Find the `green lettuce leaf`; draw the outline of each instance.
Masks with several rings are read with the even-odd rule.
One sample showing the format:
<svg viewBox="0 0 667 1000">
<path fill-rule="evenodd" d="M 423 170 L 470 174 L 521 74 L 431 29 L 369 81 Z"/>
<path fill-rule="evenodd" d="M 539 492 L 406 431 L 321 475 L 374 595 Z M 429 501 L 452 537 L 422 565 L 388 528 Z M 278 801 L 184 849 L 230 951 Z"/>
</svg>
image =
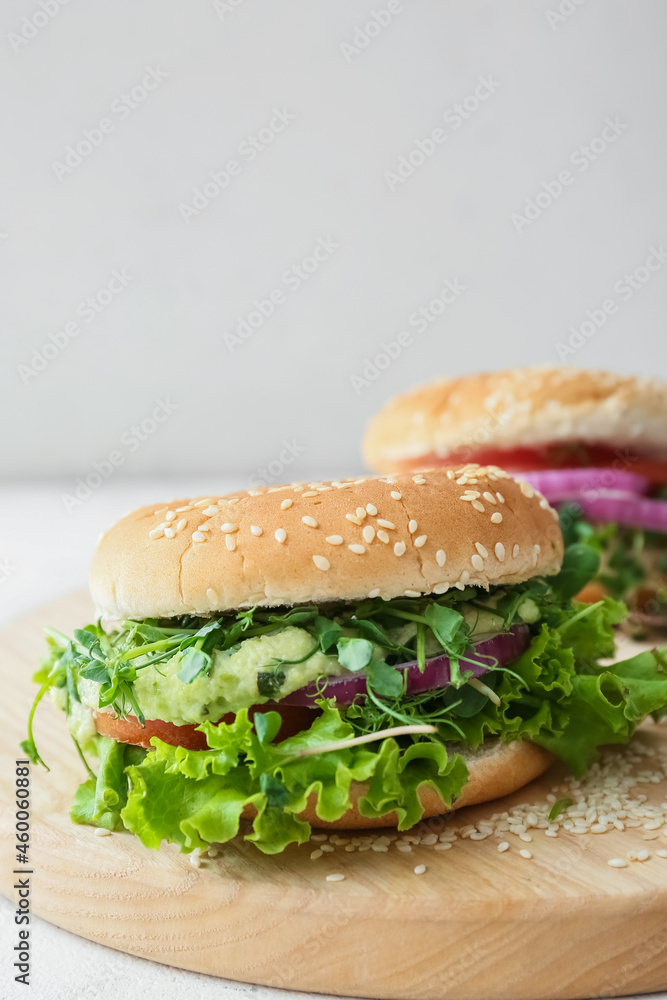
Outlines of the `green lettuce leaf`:
<svg viewBox="0 0 667 1000">
<path fill-rule="evenodd" d="M 402 748 L 391 737 L 371 746 L 355 746 L 302 757 L 301 752 L 353 737 L 354 730 L 333 705 L 322 701 L 322 713 L 307 730 L 277 744 L 261 742 L 242 711 L 231 724 L 203 724 L 210 750 L 194 751 L 152 740 L 155 750 L 140 763 L 126 768 L 132 786 L 121 813 L 122 823 L 149 847 L 157 848 L 163 839 L 178 844 L 183 852 L 228 841 L 239 832 L 242 813 L 255 813 L 245 838 L 268 855 L 282 851 L 289 843 L 304 843 L 310 836 L 310 825 L 297 817 L 314 795 L 316 813 L 322 821 L 338 820 L 351 806 L 350 787 L 353 781 L 368 786 L 359 803 L 360 812 L 369 817 L 397 813 L 400 829 L 406 829 L 418 822 L 423 813 L 418 792 L 424 784 L 438 792 L 448 806 L 467 781 L 468 771 L 460 754 L 450 754 L 442 742 L 428 738 Z"/>
<path fill-rule="evenodd" d="M 138 747 L 120 743 L 105 737 L 97 737 L 97 749 L 99 756 L 99 767 L 96 779 L 92 778 L 81 784 L 76 793 L 70 812 L 71 819 L 75 823 L 92 825 L 110 830 L 122 829 L 123 825 L 120 814 L 127 801 L 128 789 L 128 778 L 125 768 L 143 759 L 146 755 L 146 751 Z"/>
</svg>

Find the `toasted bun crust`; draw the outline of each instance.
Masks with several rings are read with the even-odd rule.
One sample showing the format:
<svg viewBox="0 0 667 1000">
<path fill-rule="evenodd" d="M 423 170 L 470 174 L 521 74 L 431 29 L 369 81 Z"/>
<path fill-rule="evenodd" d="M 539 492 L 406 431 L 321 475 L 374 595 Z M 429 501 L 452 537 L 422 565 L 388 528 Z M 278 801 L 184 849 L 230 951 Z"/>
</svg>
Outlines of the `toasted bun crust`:
<svg viewBox="0 0 667 1000">
<path fill-rule="evenodd" d="M 423 785 L 419 792 L 425 819 L 453 810 L 502 797 L 524 786 L 542 774 L 554 762 L 554 757 L 546 750 L 530 742 L 518 741 L 504 744 L 496 741 L 490 741 L 475 752 L 464 752 L 470 776 L 461 796 L 450 807 L 446 806 L 436 791 L 428 785 Z M 359 814 L 357 807 L 358 799 L 367 792 L 367 787 L 361 783 L 352 786 L 350 793 L 354 806 L 339 820 L 329 823 L 321 821 L 315 813 L 315 795 L 310 798 L 306 810 L 299 816 L 315 827 L 349 829 L 396 826 L 398 821 L 396 814 L 392 813 L 379 818 L 368 818 Z"/>
<path fill-rule="evenodd" d="M 183 500 L 140 508 L 119 521 L 100 541 L 91 566 L 91 592 L 100 614 L 107 618 L 166 618 L 186 613 L 207 614 L 251 606 L 276 606 L 312 602 L 441 593 L 453 586 L 509 584 L 559 571 L 562 555 L 562 540 L 555 513 L 542 496 L 499 469 L 470 465 L 453 470 L 441 468 L 416 474 L 329 483 L 293 484 L 266 490 L 243 491 L 226 497 Z"/>
<path fill-rule="evenodd" d="M 667 458 L 667 383 L 654 379 L 589 370 L 545 366 L 471 375 L 441 380 L 415 389 L 390 401 L 368 426 L 363 445 L 364 459 L 372 469 L 386 470 L 433 455 L 443 458 L 469 447 L 471 459 L 478 449 L 528 447 L 571 441 L 635 448 L 646 454 Z"/>
</svg>

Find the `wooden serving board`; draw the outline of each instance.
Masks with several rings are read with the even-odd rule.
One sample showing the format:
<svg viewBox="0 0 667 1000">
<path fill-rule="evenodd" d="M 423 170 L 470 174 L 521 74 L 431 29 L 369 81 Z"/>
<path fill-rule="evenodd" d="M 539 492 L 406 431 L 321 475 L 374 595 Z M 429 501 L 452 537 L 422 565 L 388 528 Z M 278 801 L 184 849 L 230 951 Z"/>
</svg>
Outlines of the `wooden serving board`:
<svg viewBox="0 0 667 1000">
<path fill-rule="evenodd" d="M 32 897 L 34 912 L 55 924 L 110 947 L 171 965 L 252 983 L 351 996 L 445 1000 L 531 1000 L 620 995 L 667 987 L 667 862 L 654 853 L 667 839 L 644 841 L 642 829 L 585 836 L 563 833 L 553 840 L 536 830 L 530 860 L 520 857 L 514 836 L 510 851 L 499 855 L 494 837 L 481 841 L 458 840 L 450 851 L 415 845 L 412 853 L 346 852 L 342 848 L 311 861 L 312 843 L 270 858 L 242 842 L 230 845 L 198 869 L 170 846 L 152 853 L 129 834 L 96 837 L 91 828 L 72 826 L 67 815 L 72 793 L 84 775 L 60 713 L 45 703 L 37 716 L 38 742 L 52 772 L 32 768 Z M 2 892 L 14 900 L 13 767 L 34 690 L 30 677 L 43 650 L 42 627 L 48 623 L 66 631 L 91 619 L 87 594 L 77 593 L 36 611 L 0 632 L 2 691 L 0 702 Z M 542 802 L 560 778 L 556 769 L 502 804 Z M 648 847 L 650 860 L 619 869 L 609 868 L 607 859 Z M 502 807 L 495 803 L 458 813 L 455 824 L 474 823 Z M 667 730 L 653 725 L 639 737 L 667 755 Z M 653 786 L 651 801 L 662 802 L 667 796 L 667 782 Z M 329 873 L 345 874 L 345 881 L 326 882 Z M 413 873 L 419 863 L 427 865 L 423 875 Z"/>
</svg>

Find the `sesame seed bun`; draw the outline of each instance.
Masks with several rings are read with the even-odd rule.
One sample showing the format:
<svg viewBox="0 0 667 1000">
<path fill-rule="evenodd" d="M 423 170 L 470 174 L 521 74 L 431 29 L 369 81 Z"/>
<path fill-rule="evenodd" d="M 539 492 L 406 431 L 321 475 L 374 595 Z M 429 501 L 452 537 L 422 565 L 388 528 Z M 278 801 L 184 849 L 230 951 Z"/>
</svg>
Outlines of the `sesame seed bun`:
<svg viewBox="0 0 667 1000">
<path fill-rule="evenodd" d="M 275 606 L 381 596 L 386 598 L 446 592 L 451 586 L 509 584 L 559 571 L 562 555 L 562 539 L 554 511 L 539 493 L 498 468 L 469 465 L 453 469 L 440 468 L 415 474 L 326 483 L 294 484 L 263 490 L 242 491 L 220 498 L 198 498 L 139 508 L 118 522 L 100 541 L 91 566 L 91 592 L 101 617 L 113 619 L 154 617 L 167 618 L 186 613 L 203 615 L 252 606 Z"/>
<path fill-rule="evenodd" d="M 417 466 L 426 455 L 442 458 L 467 448 L 472 459 L 476 450 L 492 448 L 508 449 L 577 441 L 620 448 L 630 446 L 648 456 L 667 457 L 667 383 L 660 380 L 601 371 L 544 366 L 470 375 L 438 381 L 415 389 L 390 401 L 370 422 L 363 443 L 364 458 L 371 468 L 382 470 Z"/>
<path fill-rule="evenodd" d="M 503 797 L 517 790 L 532 781 L 546 771 L 555 759 L 548 751 L 528 741 L 518 741 L 503 743 L 496 740 L 489 740 L 475 752 L 457 748 L 465 758 L 469 773 L 469 781 L 459 798 L 448 808 L 433 787 L 424 784 L 419 791 L 419 798 L 424 809 L 423 820 L 449 811 Z M 398 818 L 394 812 L 378 818 L 361 816 L 356 803 L 368 790 L 366 784 L 354 783 L 349 791 L 353 806 L 341 819 L 328 823 L 318 819 L 315 810 L 316 796 L 311 796 L 306 810 L 299 815 L 314 827 L 348 829 L 397 826 Z"/>
</svg>

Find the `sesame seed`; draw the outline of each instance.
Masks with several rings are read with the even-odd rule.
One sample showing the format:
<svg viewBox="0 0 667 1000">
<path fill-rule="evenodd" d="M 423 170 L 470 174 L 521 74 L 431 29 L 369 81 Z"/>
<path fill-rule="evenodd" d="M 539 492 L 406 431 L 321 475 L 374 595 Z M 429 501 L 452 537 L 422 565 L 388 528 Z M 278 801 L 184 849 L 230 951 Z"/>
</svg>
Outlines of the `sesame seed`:
<svg viewBox="0 0 667 1000">
<path fill-rule="evenodd" d="M 263 532 L 262 528 L 256 525 L 251 525 L 250 528 L 251 533 L 256 536 L 260 536 Z"/>
<path fill-rule="evenodd" d="M 326 537 L 326 542 L 332 545 L 339 545 L 343 543 L 343 537 L 339 535 L 331 535 Z"/>
<path fill-rule="evenodd" d="M 607 863 L 610 867 L 619 868 L 623 868 L 627 867 L 628 863 L 626 859 L 620 858 L 612 858 L 607 861 Z"/>
<path fill-rule="evenodd" d="M 434 849 L 438 851 L 442 851 L 449 850 L 453 847 L 451 842 L 441 842 L 434 845 Z"/>
<path fill-rule="evenodd" d="M 406 546 L 405 542 L 401 541 L 394 544 L 394 554 L 397 556 L 402 556 L 406 550 Z"/>
<path fill-rule="evenodd" d="M 99 837 L 103 837 L 110 836 L 112 831 L 104 828 L 96 828 L 94 831 L 94 835 Z"/>
<path fill-rule="evenodd" d="M 482 558 L 488 558 L 488 551 L 485 546 L 476 541 L 475 546 L 478 552 Z"/>
<path fill-rule="evenodd" d="M 330 874 L 326 876 L 326 880 L 330 882 L 339 882 L 345 880 L 345 875 L 340 873 L 333 873 L 335 874 Z"/>
<path fill-rule="evenodd" d="M 356 510 L 356 516 L 361 520 L 363 520 L 366 516 L 366 512 L 365 508 L 359 506 Z"/>
<path fill-rule="evenodd" d="M 359 526 L 361 525 L 361 521 L 357 516 L 353 514 L 347 513 L 345 516 L 348 520 L 355 524 Z"/>
<path fill-rule="evenodd" d="M 201 868 L 201 859 L 198 854 L 197 855 L 194 851 L 189 855 L 189 859 L 192 866 L 196 868 Z"/>
<path fill-rule="evenodd" d="M 418 524 L 416 520 L 413 519 L 409 521 L 408 528 L 410 534 L 412 534 L 417 530 Z"/>
<path fill-rule="evenodd" d="M 176 527 L 177 531 L 180 531 L 184 529 L 187 525 L 187 519 L 183 518 L 177 522 Z"/>
<path fill-rule="evenodd" d="M 290 508 L 293 504 L 293 500 L 291 498 L 287 498 L 282 501 L 280 505 L 280 509 L 283 510 Z"/>
<path fill-rule="evenodd" d="M 495 524 L 501 523 L 503 519 L 502 513 L 498 512 L 494 512 L 491 517 L 491 522 Z"/>
<path fill-rule="evenodd" d="M 475 499 L 476 500 L 472 500 L 471 506 L 475 509 L 480 512 L 485 512 L 485 509 L 482 503 Z"/>
<path fill-rule="evenodd" d="M 318 523 L 316 519 L 311 516 L 306 516 L 302 517 L 302 522 L 308 526 L 314 528 L 318 528 Z"/>
<path fill-rule="evenodd" d="M 401 500 L 402 499 L 402 495 L 400 492 L 396 491 L 391 491 L 390 495 L 393 499 L 397 500 Z"/>
<path fill-rule="evenodd" d="M 416 485 L 421 485 L 425 484 L 426 480 L 422 477 L 415 477 L 414 476 L 413 481 Z"/>
<path fill-rule="evenodd" d="M 325 557 L 321 555 L 313 555 L 312 558 L 314 563 L 319 570 L 325 571 L 330 569 L 330 565 L 329 560 Z"/>
<path fill-rule="evenodd" d="M 408 597 L 420 597 L 421 595 L 422 594 L 418 591 L 413 590 L 409 589 L 404 590 L 404 595 Z"/>
<path fill-rule="evenodd" d="M 284 543 L 286 539 L 287 535 L 286 531 L 282 528 L 280 528 L 275 531 L 274 536 L 276 540 L 280 543 Z"/>
<path fill-rule="evenodd" d="M 516 543 L 513 547 L 512 553 L 512 557 L 516 559 L 518 555 L 520 550 L 520 546 Z"/>
<path fill-rule="evenodd" d="M 226 500 L 226 503 L 229 505 L 235 504 L 239 502 L 239 498 L 237 497 L 233 497 Z"/>
<path fill-rule="evenodd" d="M 164 532 L 165 537 L 171 538 L 175 537 L 175 532 L 174 528 L 170 527 L 165 527 Z"/>
<path fill-rule="evenodd" d="M 372 599 L 377 598 L 380 594 L 381 591 L 380 588 L 375 588 L 368 592 L 368 597 Z"/>
<path fill-rule="evenodd" d="M 649 851 L 645 849 L 641 849 L 637 854 L 637 860 L 641 862 L 648 860 L 649 856 Z"/>
<path fill-rule="evenodd" d="M 205 498 L 194 503 L 193 506 L 196 507 L 202 507 L 207 506 L 212 503 L 212 499 L 210 498 Z"/>
<path fill-rule="evenodd" d="M 208 588 L 206 592 L 208 600 L 214 603 L 218 601 L 218 595 L 214 589 Z"/>
<path fill-rule="evenodd" d="M 528 498 L 532 498 L 534 495 L 534 490 L 526 481 L 522 480 L 520 482 L 520 489 L 522 494 Z"/>
<path fill-rule="evenodd" d="M 313 851 L 312 851 L 310 855 L 310 859 L 312 860 L 316 860 L 323 856 L 323 852 L 321 850 L 317 849 Z"/>
<path fill-rule="evenodd" d="M 182 507 L 176 508 L 177 512 L 186 512 L 192 509 L 192 505 L 187 505 Z"/>
<path fill-rule="evenodd" d="M 366 550 L 364 545 L 358 544 L 351 544 L 347 546 L 349 550 L 356 554 L 364 554 Z"/>
<path fill-rule="evenodd" d="M 481 571 L 484 569 L 484 564 L 483 560 L 481 556 L 476 554 L 471 557 L 471 563 L 474 569 Z"/>
<path fill-rule="evenodd" d="M 226 534 L 225 539 L 226 547 L 230 552 L 235 551 L 236 547 L 236 540 L 233 534 Z"/>
<path fill-rule="evenodd" d="M 530 859 L 532 858 L 532 854 L 530 850 L 526 849 L 521 849 L 519 852 L 520 856 L 526 859 Z"/>
<path fill-rule="evenodd" d="M 154 528 L 149 533 L 149 538 L 156 539 L 163 536 L 164 532 L 163 528 Z"/>
<path fill-rule="evenodd" d="M 443 549 L 439 549 L 436 553 L 436 561 L 439 567 L 443 567 L 446 562 L 446 554 Z"/>
<path fill-rule="evenodd" d="M 414 539 L 414 545 L 416 548 L 420 548 L 424 545 L 427 540 L 427 535 L 423 534 Z"/>
<path fill-rule="evenodd" d="M 495 555 L 499 562 L 503 562 L 505 558 L 505 548 L 502 542 L 496 542 L 494 549 Z"/>
<path fill-rule="evenodd" d="M 496 496 L 499 502 L 499 503 L 504 504 L 505 502 L 504 496 L 500 493 L 501 492 L 496 491 Z"/>
<path fill-rule="evenodd" d="M 395 530 L 395 525 L 393 522 L 383 519 L 378 518 L 377 523 L 379 527 L 384 528 L 391 530 Z"/>
<path fill-rule="evenodd" d="M 303 492 L 302 495 L 304 497 L 314 497 L 318 495 L 317 491 L 306 491 L 308 492 Z"/>
<path fill-rule="evenodd" d="M 219 512 L 219 508 L 215 505 L 211 505 L 204 510 L 203 513 L 208 516 L 213 516 Z"/>
<path fill-rule="evenodd" d="M 423 863 L 419 865 L 415 866 L 414 871 L 415 874 L 420 875 L 425 873 L 426 871 L 426 867 Z"/>
<path fill-rule="evenodd" d="M 503 853 L 507 851 L 508 850 L 510 846 L 508 842 L 507 841 L 503 841 L 498 845 L 497 849 L 499 853 Z"/>
<path fill-rule="evenodd" d="M 379 529 L 376 534 L 378 539 L 383 543 L 388 544 L 390 540 L 389 535 L 383 529 Z"/>
<path fill-rule="evenodd" d="M 447 592 L 449 588 L 449 583 L 441 582 L 436 584 L 433 588 L 433 593 L 438 594 L 438 595 L 443 594 Z"/>
<path fill-rule="evenodd" d="M 373 505 L 373 504 L 369 503 L 366 506 L 366 510 L 368 514 L 372 516 L 376 516 L 378 512 L 377 508 Z"/>
<path fill-rule="evenodd" d="M 365 525 L 362 531 L 362 535 L 366 543 L 370 544 L 373 540 L 375 536 L 375 528 L 371 525 Z"/>
<path fill-rule="evenodd" d="M 229 533 L 234 532 L 238 530 L 238 525 L 230 522 L 226 522 L 221 525 L 220 530 L 224 533 Z"/>
<path fill-rule="evenodd" d="M 206 535 L 200 531 L 198 529 L 192 533 L 192 537 L 193 541 L 198 542 L 202 542 L 206 541 Z"/>
<path fill-rule="evenodd" d="M 485 499 L 490 503 L 494 505 L 496 505 L 497 502 L 495 497 L 490 492 L 486 491 L 483 494 L 484 499 Z"/>
<path fill-rule="evenodd" d="M 667 850 L 663 849 L 658 849 L 655 853 L 659 858 L 663 859 L 667 859 Z"/>
<path fill-rule="evenodd" d="M 200 531 L 206 532 L 210 530 L 210 525 L 208 524 L 202 524 L 198 527 Z M 172 530 L 174 529 L 169 529 Z"/>
<path fill-rule="evenodd" d="M 167 521 L 171 521 L 175 520 L 176 516 L 176 512 L 172 510 L 169 510 L 165 515 L 165 520 Z"/>
</svg>

